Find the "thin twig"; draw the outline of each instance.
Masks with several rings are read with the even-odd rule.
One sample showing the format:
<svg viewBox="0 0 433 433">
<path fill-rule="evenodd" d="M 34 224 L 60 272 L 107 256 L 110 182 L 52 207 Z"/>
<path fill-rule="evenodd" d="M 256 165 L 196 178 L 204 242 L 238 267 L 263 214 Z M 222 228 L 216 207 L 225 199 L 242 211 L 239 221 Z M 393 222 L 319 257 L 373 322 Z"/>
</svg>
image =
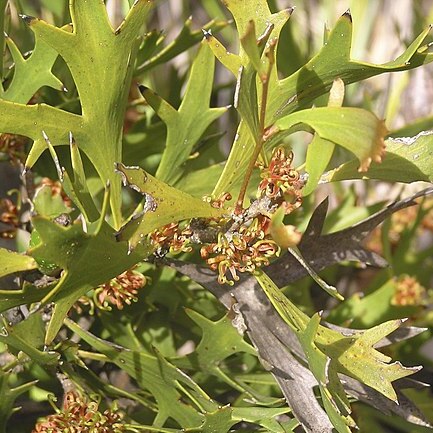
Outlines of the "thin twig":
<svg viewBox="0 0 433 433">
<path fill-rule="evenodd" d="M 259 116 L 259 135 L 257 138 L 253 154 L 249 162 L 236 204 L 236 213 L 241 213 L 246 192 L 254 167 L 262 149 L 264 142 L 265 127 L 267 103 L 269 88 L 269 82 L 273 66 L 275 62 L 274 52 L 277 40 L 275 39 L 270 41 L 268 50 L 266 54 L 269 60 L 267 74 L 259 74 L 262 84 L 261 106 Z"/>
</svg>

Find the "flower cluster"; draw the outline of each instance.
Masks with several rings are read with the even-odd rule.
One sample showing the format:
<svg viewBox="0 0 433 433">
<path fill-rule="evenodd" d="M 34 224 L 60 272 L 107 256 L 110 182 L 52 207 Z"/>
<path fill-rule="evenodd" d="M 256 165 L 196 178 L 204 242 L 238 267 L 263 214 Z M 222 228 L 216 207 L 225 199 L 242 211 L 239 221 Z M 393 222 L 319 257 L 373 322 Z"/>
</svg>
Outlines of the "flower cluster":
<svg viewBox="0 0 433 433">
<path fill-rule="evenodd" d="M 414 223 L 419 225 L 416 227 L 417 235 L 421 235 L 424 232 L 433 232 L 433 199 L 427 198 L 422 201 L 421 206 L 410 206 L 391 215 L 391 224 L 387 236 L 393 250 L 399 243 L 404 232 L 411 229 Z M 383 254 L 383 249 L 381 235 L 381 228 L 377 227 L 368 238 L 367 247 L 371 250 L 379 254 Z M 419 219 L 420 214 L 422 219 L 420 221 Z"/>
<path fill-rule="evenodd" d="M 411 276 L 405 275 L 396 282 L 395 288 L 395 292 L 391 300 L 391 304 L 397 306 L 417 306 L 421 305 L 425 302 L 427 293 L 426 289 L 420 284 L 416 278 Z"/>
<path fill-rule="evenodd" d="M 111 305 L 116 306 L 119 310 L 123 309 L 125 303 L 129 305 L 138 300 L 137 296 L 138 290 L 145 286 L 147 279 L 144 275 L 132 268 L 131 268 L 95 289 L 94 297 L 96 306 L 102 309 L 111 309 Z"/>
<path fill-rule="evenodd" d="M 236 272 L 252 272 L 258 267 L 269 264 L 269 258 L 276 256 L 280 253 L 280 249 L 274 240 L 267 238 L 267 229 L 270 221 L 267 217 L 260 215 L 252 221 L 251 226 L 241 225 L 238 231 L 229 234 L 231 235 L 219 233 L 217 242 L 206 245 L 201 248 L 201 255 L 206 261 L 211 269 L 218 272 L 218 282 L 221 284 L 227 283 L 233 285 L 233 281 L 227 279 L 226 273 L 229 271 L 234 281 L 240 280 Z"/>
<path fill-rule="evenodd" d="M 15 164 L 23 163 L 26 157 L 25 150 L 25 146 L 28 140 L 27 138 L 19 135 L 11 134 L 5 134 L 0 134 L 0 154 L 6 155 L 9 161 Z"/>
<path fill-rule="evenodd" d="M 278 147 L 274 149 L 268 168 L 261 166 L 261 176 L 262 180 L 259 185 L 258 190 L 258 197 L 265 195 L 284 207 L 286 215 L 290 213 L 300 206 L 302 202 L 302 194 L 301 190 L 303 186 L 303 182 L 301 181 L 299 172 L 292 167 L 293 157 L 292 151 L 287 155 L 283 148 Z"/>
<path fill-rule="evenodd" d="M 291 152 L 287 155 L 283 148 L 275 148 L 268 167 L 260 166 L 262 180 L 259 185 L 257 194 L 258 198 L 249 208 L 233 213 L 231 222 L 219 225 L 221 229 L 215 241 L 208 243 L 201 248 L 201 255 L 211 269 L 218 272 L 218 280 L 220 284 L 227 283 L 231 285 L 239 279 L 238 273 L 253 272 L 256 268 L 268 265 L 271 258 L 278 256 L 281 249 L 270 235 L 271 217 L 278 207 L 282 206 L 285 214 L 289 214 L 301 205 L 303 183 L 298 172 L 292 168 L 293 156 Z M 216 202 L 215 206 L 222 207 L 225 201 L 231 199 L 230 195 L 226 193 Z M 227 276 L 231 275 L 232 281 Z"/>
<path fill-rule="evenodd" d="M 66 432 L 83 433 L 122 433 L 126 431 L 124 426 L 121 422 L 122 418 L 121 414 L 116 411 L 106 410 L 103 412 L 99 411 L 99 403 L 81 396 L 76 392 L 67 392 L 64 398 L 62 410 L 56 408 L 56 414 L 51 415 L 39 421 L 31 433 L 62 433 Z"/>
<path fill-rule="evenodd" d="M 178 222 L 173 222 L 153 231 L 150 235 L 150 239 L 152 244 L 159 255 L 163 255 L 169 252 L 173 253 L 190 252 L 192 249 L 190 245 L 190 239 L 192 232 L 188 225 L 187 227 L 181 228 Z"/>
<path fill-rule="evenodd" d="M 0 223 L 4 224 L 6 228 L 0 228 L 0 237 L 10 239 L 15 237 L 16 231 L 20 224 L 17 207 L 10 199 L 2 198 L 0 201 Z"/>
</svg>

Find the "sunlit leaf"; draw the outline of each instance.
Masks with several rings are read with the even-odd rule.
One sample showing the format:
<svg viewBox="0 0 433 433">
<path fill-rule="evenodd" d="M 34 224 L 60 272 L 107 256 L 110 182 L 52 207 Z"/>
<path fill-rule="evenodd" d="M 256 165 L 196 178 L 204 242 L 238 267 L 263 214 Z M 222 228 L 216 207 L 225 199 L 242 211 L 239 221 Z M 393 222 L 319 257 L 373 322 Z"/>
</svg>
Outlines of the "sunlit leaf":
<svg viewBox="0 0 433 433">
<path fill-rule="evenodd" d="M 81 149 L 88 157 L 96 169 L 104 185 L 108 180 L 112 186 L 111 203 L 115 225 L 120 225 L 120 181 L 114 170 L 114 163 L 121 158 L 121 140 L 126 102 L 129 92 L 136 51 L 137 33 L 145 20 L 153 2 L 145 0 L 139 0 L 134 3 L 121 26 L 114 32 L 108 19 L 106 5 L 98 0 L 89 0 L 85 2 L 75 0 L 70 3 L 73 31 L 55 27 L 41 20 L 24 15 L 25 21 L 44 44 L 49 46 L 63 58 L 70 70 L 76 85 L 80 99 L 82 115 L 77 115 L 45 105 L 29 106 L 0 101 L 0 128 L 2 132 L 15 133 L 27 136 L 35 140 L 26 162 L 27 166 L 33 166 L 47 146 L 42 136 L 43 130 L 54 145 L 67 144 L 70 130 Z"/>
<path fill-rule="evenodd" d="M 288 132 L 306 128 L 301 125 L 307 125 L 313 129 L 321 138 L 339 145 L 349 150 L 357 156 L 360 161 L 359 171 L 365 172 L 373 161 L 380 163 L 384 152 L 384 138 L 387 132 L 384 122 L 379 119 L 373 114 L 362 109 L 345 107 L 319 107 L 293 113 L 278 120 L 272 128 L 277 132 L 281 130 Z"/>
<path fill-rule="evenodd" d="M 50 86 L 58 90 L 62 91 L 64 87 L 60 80 L 52 74 L 51 69 L 58 55 L 59 54 L 40 38 L 39 35 L 35 35 L 35 46 L 30 56 L 25 59 L 14 42 L 9 36 L 5 36 L 6 42 L 14 63 L 14 72 L 12 80 L 7 88 L 4 92 L 0 92 L 0 97 L 5 100 L 26 104 L 39 89 L 44 86 Z"/>
<path fill-rule="evenodd" d="M 32 222 L 40 237 L 40 243 L 28 251 L 33 258 L 55 264 L 63 270 L 61 278 L 52 290 L 43 297 L 42 302 L 55 301 L 52 317 L 49 323 L 46 338 L 47 344 L 51 343 L 62 325 L 64 318 L 74 303 L 86 292 L 108 281 L 126 270 L 150 253 L 144 246 L 140 254 L 136 252 L 130 253 L 126 243 L 116 241 L 115 233 L 108 225 L 104 224 L 93 234 L 85 233 L 81 224 L 74 224 L 68 227 L 64 227 L 42 217 L 35 217 Z"/>
<path fill-rule="evenodd" d="M 373 163 L 366 172 L 361 173 L 357 171 L 357 161 L 352 161 L 348 162 L 333 170 L 325 174 L 322 178 L 323 182 L 337 181 L 349 179 L 374 179 L 395 182 L 404 182 L 408 183 L 418 181 L 422 181 L 433 182 L 433 160 L 432 156 L 433 136 L 431 131 L 424 131 L 413 137 L 389 139 L 386 140 L 386 152 L 381 164 Z"/>
<path fill-rule="evenodd" d="M 182 102 L 178 110 L 175 109 L 160 97 L 149 89 L 141 87 L 141 91 L 146 100 L 152 107 L 158 116 L 163 120 L 167 127 L 166 147 L 163 153 L 156 175 L 158 179 L 173 185 L 178 181 L 183 171 L 182 166 L 190 155 L 193 148 L 209 125 L 226 111 L 226 108 L 209 108 L 209 101 L 213 85 L 214 69 L 214 57 L 207 44 L 202 44 L 192 66 L 188 82 Z"/>
<path fill-rule="evenodd" d="M 127 240 L 132 248 L 136 246 L 140 241 L 144 240 L 145 236 L 154 230 L 172 222 L 177 222 L 186 219 L 197 217 L 210 218 L 224 215 L 224 210 L 214 208 L 210 204 L 183 192 L 164 183 L 137 167 L 126 167 L 122 164 L 118 164 L 117 169 L 122 175 L 124 183 L 144 195 L 146 199 L 145 210 L 131 219 L 120 231 L 118 235 L 118 240 Z"/>
<path fill-rule="evenodd" d="M 328 92 L 336 78 L 341 78 L 346 85 L 358 81 L 387 72 L 411 69 L 433 60 L 433 54 L 427 52 L 427 47 L 421 47 L 431 28 L 422 32 L 413 42 L 402 55 L 394 61 L 379 65 L 358 61 L 351 59 L 352 20 L 349 13 L 345 13 L 337 22 L 320 52 L 301 68 L 289 77 L 279 80 L 275 77 L 276 82 L 271 83 L 266 119 L 267 127 L 283 116 L 303 108 L 310 106 L 317 97 Z M 254 145 L 249 136 L 247 127 L 241 123 L 226 165 L 213 194 L 217 196 L 226 191 L 233 192 L 233 186 L 245 170 L 249 162 L 243 155 L 251 155 Z M 239 33 L 244 34 L 248 19 L 256 18 L 248 14 L 256 9 L 247 10 L 244 4 L 240 2 L 237 11 L 239 15 L 243 14 L 243 18 L 237 18 L 242 24 L 243 31 Z M 261 9 L 263 5 L 257 8 L 257 15 L 268 17 Z M 282 50 L 279 54 L 284 55 Z M 232 2 L 237 5 L 236 1 Z"/>
<path fill-rule="evenodd" d="M 1 248 L 0 249 L 0 261 L 1 265 L 0 272 L 0 277 L 10 274 L 15 272 L 26 271 L 34 269 L 38 266 L 36 262 L 32 257 L 14 252 Z"/>
<path fill-rule="evenodd" d="M 320 351 L 330 358 L 337 372 L 346 374 L 373 388 L 390 399 L 396 401 L 397 397 L 392 385 L 393 381 L 412 374 L 419 370 L 419 367 L 408 368 L 402 366 L 398 361 L 390 364 L 391 358 L 374 349 L 374 345 L 401 325 L 402 321 L 397 320 L 386 322 L 373 328 L 348 337 L 319 325 L 315 342 Z M 256 277 L 268 297 L 280 315 L 293 330 L 297 333 L 305 332 L 310 319 L 283 294 L 266 274 L 260 272 Z"/>
<path fill-rule="evenodd" d="M 298 336 L 308 362 L 310 369 L 318 381 L 323 403 L 326 411 L 331 421 L 339 433 L 351 433 L 350 427 L 356 427 L 355 423 L 349 415 L 351 411 L 348 399 L 336 371 L 335 366 L 331 359 L 324 354 L 317 346 L 315 342 L 320 321 L 320 316 L 316 313 L 310 320 L 304 331 L 299 332 Z"/>
</svg>

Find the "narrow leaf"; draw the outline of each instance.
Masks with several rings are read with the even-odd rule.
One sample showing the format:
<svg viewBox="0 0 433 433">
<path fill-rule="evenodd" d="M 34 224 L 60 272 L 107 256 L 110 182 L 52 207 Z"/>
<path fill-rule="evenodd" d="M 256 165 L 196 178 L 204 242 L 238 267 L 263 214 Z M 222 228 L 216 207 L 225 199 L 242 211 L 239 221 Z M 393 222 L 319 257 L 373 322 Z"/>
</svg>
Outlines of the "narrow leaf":
<svg viewBox="0 0 433 433">
<path fill-rule="evenodd" d="M 122 164 L 117 164 L 117 170 L 122 176 L 124 184 L 129 186 L 144 195 L 146 199 L 145 208 L 143 212 L 133 217 L 119 232 L 117 238 L 120 240 L 128 240 L 130 248 L 134 248 L 148 234 L 154 230 L 170 223 L 192 218 L 210 218 L 224 215 L 225 210 L 213 208 L 210 204 L 170 186 L 160 181 L 143 170 L 137 167 L 126 167 Z"/>
</svg>

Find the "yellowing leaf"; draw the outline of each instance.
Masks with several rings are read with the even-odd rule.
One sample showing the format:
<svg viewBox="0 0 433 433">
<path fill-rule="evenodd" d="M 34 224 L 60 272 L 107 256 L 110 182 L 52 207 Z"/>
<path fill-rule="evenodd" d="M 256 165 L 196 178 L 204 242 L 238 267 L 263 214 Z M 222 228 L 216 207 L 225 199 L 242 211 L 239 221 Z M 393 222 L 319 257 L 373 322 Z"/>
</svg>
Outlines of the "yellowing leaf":
<svg viewBox="0 0 433 433">
<path fill-rule="evenodd" d="M 293 113 L 278 120 L 273 127 L 274 132 L 282 131 L 293 132 L 299 129 L 306 129 L 303 125 L 307 125 L 313 129 L 322 139 L 331 141 L 349 150 L 357 156 L 360 161 L 359 171 L 366 171 L 372 161 L 380 163 L 385 149 L 384 138 L 388 131 L 387 131 L 384 121 L 380 120 L 373 114 L 363 109 L 347 107 L 318 107 Z"/>
<path fill-rule="evenodd" d="M 320 325 L 318 326 L 314 343 L 322 353 L 329 357 L 336 371 L 350 376 L 371 387 L 393 401 L 397 401 L 397 397 L 392 385 L 393 381 L 412 374 L 419 370 L 419 367 L 406 368 L 398 362 L 390 364 L 391 358 L 374 349 L 374 345 L 401 325 L 401 319 L 384 323 L 373 328 L 347 337 L 338 332 Z M 278 288 L 275 284 L 264 272 L 260 271 L 255 275 L 258 281 L 275 308 L 288 325 L 299 335 L 303 335 L 309 325 L 310 318 L 293 304 Z"/>
<path fill-rule="evenodd" d="M 327 182 L 344 180 L 349 179 L 372 179 L 383 180 L 393 182 L 404 182 L 408 183 L 418 181 L 424 181 L 429 182 L 433 181 L 433 160 L 432 156 L 433 136 L 433 131 L 423 131 L 414 137 L 390 138 L 385 141 L 387 150 L 382 163 L 378 164 L 373 162 L 367 171 L 362 173 L 357 170 L 357 161 L 352 160 L 325 174 L 322 178 L 322 182 Z"/>
<path fill-rule="evenodd" d="M 139 167 L 127 167 L 119 163 L 117 167 L 118 172 L 122 174 L 124 184 L 129 186 L 142 194 L 146 197 L 146 202 L 144 206 L 144 211 L 134 217 L 119 231 L 118 240 L 128 240 L 130 248 L 134 248 L 145 236 L 154 230 L 170 223 L 192 218 L 208 218 L 221 217 L 226 212 L 222 209 L 217 209 L 213 207 L 208 203 L 164 183 L 147 173 Z"/>
<path fill-rule="evenodd" d="M 35 260 L 31 257 L 26 255 L 21 254 L 1 248 L 0 249 L 0 260 L 1 266 L 0 273 L 0 277 L 11 274 L 15 272 L 25 271 L 37 268 L 37 264 Z"/>
</svg>

